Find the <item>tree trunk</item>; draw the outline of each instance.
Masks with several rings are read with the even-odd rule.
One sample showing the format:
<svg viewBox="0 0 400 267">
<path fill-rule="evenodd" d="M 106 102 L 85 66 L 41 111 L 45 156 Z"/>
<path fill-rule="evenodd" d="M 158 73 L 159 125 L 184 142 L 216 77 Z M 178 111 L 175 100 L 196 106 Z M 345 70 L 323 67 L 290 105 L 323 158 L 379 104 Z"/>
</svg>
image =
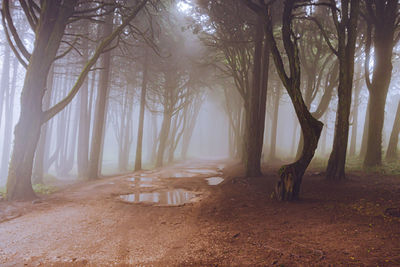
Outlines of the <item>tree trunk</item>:
<svg viewBox="0 0 400 267">
<path fill-rule="evenodd" d="M 393 161 L 398 159 L 397 150 L 399 136 L 400 130 L 400 101 L 399 101 L 396 114 L 391 133 L 388 147 L 386 155 L 386 159 L 392 161 Z"/>
<path fill-rule="evenodd" d="M 164 112 L 163 120 L 159 136 L 159 144 L 157 153 L 156 166 L 157 168 L 163 166 L 164 156 L 168 138 L 170 130 L 172 115 L 167 111 Z"/>
<path fill-rule="evenodd" d="M 397 0 L 380 1 L 366 1 L 367 10 L 367 14 L 373 19 L 369 20 L 367 18 L 368 28 L 366 50 L 366 60 L 369 59 L 369 55 L 371 35 L 371 23 L 374 29 L 372 38 L 373 42 L 375 61 L 374 69 L 371 83 L 369 80 L 369 72 L 366 74 L 367 84 L 370 94 L 370 108 L 374 111 L 369 113 L 369 125 L 367 147 L 366 153 L 364 161 L 364 166 L 370 167 L 382 164 L 382 134 L 385 115 L 385 108 L 387 95 L 392 73 L 392 58 L 394 43 L 394 36 L 398 23 L 398 15 L 399 5 Z"/>
<path fill-rule="evenodd" d="M 51 144 L 46 143 L 49 124 L 47 123 L 41 126 L 41 131 L 38 146 L 35 155 L 34 164 L 34 170 L 33 183 L 43 183 L 44 169 L 45 154 L 46 150 L 46 146 Z M 53 90 L 54 90 L 53 86 L 54 78 L 54 65 L 52 65 L 47 79 L 46 90 L 43 102 L 43 107 L 46 111 L 50 106 L 51 98 Z"/>
<path fill-rule="evenodd" d="M 274 101 L 274 109 L 273 114 L 272 125 L 271 132 L 272 130 L 270 142 L 271 146 L 270 148 L 269 159 L 274 160 L 276 157 L 276 148 L 277 134 L 278 120 L 279 104 L 281 91 L 279 87 L 276 87 L 276 89 Z"/>
<path fill-rule="evenodd" d="M 201 97 L 197 97 L 194 101 L 193 105 L 192 103 L 193 108 L 190 119 L 188 122 L 188 126 L 184 128 L 184 133 L 182 143 L 182 147 L 181 154 L 183 159 L 186 159 L 190 143 L 197 120 L 198 115 L 203 101 Z M 232 126 L 230 126 L 230 131 L 232 130 Z M 233 137 L 229 136 L 230 140 Z"/>
<path fill-rule="evenodd" d="M 42 100 L 45 90 L 47 77 L 49 70 L 58 50 L 68 19 L 72 13 L 74 4 L 61 5 L 60 1 L 48 1 L 46 5 L 42 7 L 41 16 L 41 20 L 38 27 L 35 32 L 36 36 L 34 48 L 29 60 L 21 96 L 21 104 L 20 117 L 14 131 L 14 141 L 13 150 L 9 167 L 7 186 L 7 198 L 11 200 L 22 200 L 31 199 L 36 197 L 33 191 L 31 181 L 34 155 L 40 134 L 40 129 L 43 122 Z M 25 135 L 29 132 L 29 138 Z"/>
<path fill-rule="evenodd" d="M 88 172 L 88 179 L 94 179 L 98 178 L 101 172 L 102 150 L 104 140 L 104 136 L 106 121 L 106 110 L 110 76 L 111 72 L 111 51 L 108 51 L 102 55 L 102 60 L 101 64 L 102 68 L 99 81 L 95 113 L 93 130 L 91 144 L 90 156 Z M 103 31 L 104 29 L 103 36 L 108 36 L 112 33 L 113 23 L 113 13 L 107 15 Z"/>
<path fill-rule="evenodd" d="M 289 65 L 290 76 L 287 75 L 281 54 L 277 46 L 274 36 L 272 23 L 270 17 L 268 21 L 266 30 L 268 41 L 272 47 L 272 53 L 277 71 L 292 101 L 297 117 L 299 120 L 304 139 L 304 144 L 302 153 L 299 159 L 295 162 L 288 165 L 282 166 L 279 172 L 280 180 L 277 184 L 275 189 L 275 193 L 278 200 L 293 200 L 298 199 L 303 175 L 313 157 L 317 147 L 323 124 L 312 116 L 304 102 L 300 88 L 301 82 L 299 52 L 297 44 L 292 38 L 293 31 L 292 26 L 292 21 L 293 15 L 292 13 L 296 0 L 288 0 L 284 2 L 284 8 L 282 16 L 282 38 Z"/>
<path fill-rule="evenodd" d="M 360 158 L 364 158 L 366 153 L 367 148 L 367 144 L 369 125 L 369 118 L 370 100 L 368 100 L 368 101 L 365 118 L 364 121 L 363 133 L 361 146 L 359 156 Z"/>
<path fill-rule="evenodd" d="M 352 130 L 350 146 L 349 156 L 355 156 L 356 154 L 357 133 L 358 123 L 358 116 L 359 102 L 359 98 L 361 89 L 360 84 L 360 79 L 357 79 L 357 81 L 355 85 L 354 102 L 353 107 L 353 115 Z"/>
<path fill-rule="evenodd" d="M 1 124 L 3 109 L 3 107 L 5 98 L 4 97 L 8 90 L 9 92 L 10 72 L 10 56 L 11 52 L 9 47 L 10 46 L 6 45 L 4 50 L 4 54 L 2 68 L 2 72 L 0 84 L 0 126 Z"/>
<path fill-rule="evenodd" d="M 343 12 L 347 11 L 346 14 L 342 14 L 342 16 L 346 17 L 339 22 L 335 21 L 336 28 L 338 36 L 338 49 L 337 54 L 339 62 L 339 74 L 338 101 L 333 147 L 328 161 L 327 172 L 327 179 L 340 180 L 345 178 L 345 166 L 347 151 L 349 128 L 349 119 L 352 95 L 352 91 L 354 68 L 354 61 L 355 47 L 357 36 L 357 27 L 360 1 L 352 0 L 340 9 Z M 336 15 L 334 19 L 338 19 Z"/>
<path fill-rule="evenodd" d="M 391 78 L 392 66 L 392 44 L 389 42 L 375 41 L 375 58 L 376 56 L 373 78 L 370 91 L 370 106 L 373 111 L 369 115 L 369 123 L 367 147 L 364 163 L 365 166 L 374 166 L 382 164 L 382 135 L 385 112 L 386 99 Z"/>
<path fill-rule="evenodd" d="M 148 49 L 146 49 L 145 54 L 145 56 L 143 66 L 142 86 L 141 91 L 140 109 L 139 118 L 139 124 L 138 129 L 137 140 L 136 153 L 135 166 L 134 171 L 138 171 L 142 169 L 142 149 L 143 139 L 144 117 L 145 113 L 146 97 L 148 69 Z"/>
<path fill-rule="evenodd" d="M 91 118 L 90 118 L 89 114 L 88 105 L 89 81 L 89 77 L 87 77 L 80 90 L 79 107 L 80 116 L 79 117 L 78 145 L 77 150 L 77 167 L 78 177 L 84 179 L 88 179 L 89 154 L 90 122 Z M 83 63 L 87 62 L 89 59 L 89 50 L 88 41 L 85 37 L 82 42 L 83 50 Z M 88 27 L 86 23 L 83 30 L 84 33 L 89 34 Z M 92 73 L 93 77 L 96 74 Z"/>
<path fill-rule="evenodd" d="M 17 77 L 18 69 L 18 62 L 16 58 L 14 58 L 13 63 L 13 74 L 11 84 L 11 90 L 7 90 L 5 93 L 5 115 L 4 138 L 1 164 L 0 169 L 0 173 L 1 177 L 7 177 L 8 165 L 10 158 L 10 153 L 12 141 L 12 129 L 14 110 L 14 102 L 16 86 Z"/>
<path fill-rule="evenodd" d="M 261 15 L 257 15 L 257 21 L 255 35 L 255 44 L 253 70 L 253 83 L 250 91 L 250 95 L 248 103 L 246 106 L 246 129 L 244 146 L 245 144 L 245 157 L 244 161 L 246 176 L 255 177 L 261 175 L 261 159 L 263 144 L 265 121 L 266 100 L 267 96 L 269 61 L 270 51 L 269 42 L 265 41 L 264 34 L 265 17 Z"/>
</svg>

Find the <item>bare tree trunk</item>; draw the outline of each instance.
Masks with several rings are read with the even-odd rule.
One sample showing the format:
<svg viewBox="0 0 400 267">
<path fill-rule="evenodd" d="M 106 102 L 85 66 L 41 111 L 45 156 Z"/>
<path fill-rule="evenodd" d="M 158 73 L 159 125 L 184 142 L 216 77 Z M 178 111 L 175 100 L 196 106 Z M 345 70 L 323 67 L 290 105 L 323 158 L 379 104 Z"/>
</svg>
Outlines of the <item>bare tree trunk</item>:
<svg viewBox="0 0 400 267">
<path fill-rule="evenodd" d="M 250 96 L 247 105 L 245 103 L 246 113 L 246 129 L 244 142 L 245 148 L 245 154 L 244 161 L 246 176 L 252 177 L 261 175 L 261 159 L 263 144 L 265 121 L 265 115 L 267 94 L 268 78 L 269 64 L 270 48 L 269 43 L 265 39 L 265 16 L 257 14 L 257 21 L 255 35 L 255 47 L 253 61 L 253 84 L 250 91 Z"/>
<path fill-rule="evenodd" d="M 368 100 L 367 108 L 365 117 L 364 124 L 362 140 L 359 156 L 360 157 L 362 158 L 365 157 L 366 152 L 367 148 L 367 143 L 369 127 L 369 117 L 370 101 Z"/>
<path fill-rule="evenodd" d="M 8 45 L 6 45 L 4 51 L 4 55 L 2 67 L 2 72 L 0 84 L 0 124 L 1 124 L 3 109 L 4 102 L 5 98 L 4 97 L 8 90 L 9 92 L 10 72 L 10 57 L 11 53 L 10 49 Z"/>
<path fill-rule="evenodd" d="M 46 150 L 46 145 L 51 145 L 46 143 L 49 124 L 47 123 L 41 126 L 41 131 L 38 146 L 35 155 L 34 164 L 35 162 L 34 170 L 34 174 L 32 178 L 34 183 L 43 183 L 44 169 L 45 154 Z M 47 82 L 46 91 L 44 97 L 43 106 L 46 111 L 50 106 L 51 99 L 52 93 L 54 89 L 53 87 L 54 77 L 54 66 L 53 64 L 48 75 Z"/>
<path fill-rule="evenodd" d="M 399 136 L 400 130 L 400 101 L 399 101 L 396 114 L 391 133 L 388 147 L 387 151 L 386 156 L 387 159 L 393 161 L 398 159 L 397 149 Z"/>
<path fill-rule="evenodd" d="M 197 97 L 194 101 L 190 119 L 187 120 L 189 125 L 187 125 L 184 129 L 184 131 L 182 143 L 182 147 L 181 154 L 183 159 L 186 159 L 190 143 L 197 120 L 198 115 L 203 101 L 201 97 Z M 232 129 L 232 127 L 230 127 L 230 132 Z M 232 138 L 231 135 L 230 138 Z"/>
<path fill-rule="evenodd" d="M 157 153 L 156 166 L 157 167 L 162 167 L 163 165 L 165 151 L 170 130 L 172 116 L 169 111 L 164 111 L 163 121 L 162 124 L 159 136 L 159 144 Z"/>
<path fill-rule="evenodd" d="M 79 120 L 78 142 L 77 153 L 77 170 L 79 178 L 88 179 L 89 151 L 90 122 L 89 110 L 90 106 L 88 108 L 89 78 L 88 76 L 80 89 L 79 108 L 80 113 Z M 89 50 L 88 41 L 85 37 L 83 40 L 83 63 L 87 62 L 89 58 Z M 89 34 L 87 24 L 85 24 L 83 31 L 87 34 Z M 94 73 L 91 75 L 95 75 Z"/>
<path fill-rule="evenodd" d="M 139 119 L 139 124 L 138 129 L 137 140 L 136 153 L 135 166 L 134 170 L 137 171 L 142 169 L 142 149 L 143 139 L 144 117 L 145 113 L 146 97 L 148 69 L 148 49 L 146 49 L 145 54 L 145 56 L 143 66 L 143 70 L 141 94 L 140 106 Z"/>
<path fill-rule="evenodd" d="M 106 122 L 106 112 L 107 100 L 109 88 L 109 83 L 111 71 L 111 50 L 102 55 L 101 65 L 102 67 L 98 89 L 96 107 L 92 137 L 91 141 L 90 160 L 89 159 L 88 178 L 90 179 L 94 179 L 98 178 L 101 172 L 102 150 L 103 143 L 104 139 L 104 134 Z M 108 36 L 112 33 L 113 23 L 113 13 L 107 15 L 103 29 L 103 36 Z"/>
<path fill-rule="evenodd" d="M 357 36 L 357 27 L 360 1 L 352 0 L 348 2 L 341 8 L 342 12 L 347 11 L 346 14 L 342 14 L 345 18 L 338 22 L 338 16 L 334 17 L 339 42 L 337 54 L 340 66 L 339 71 L 338 102 L 333 148 L 328 161 L 327 172 L 327 179 L 340 180 L 345 178 L 345 165 L 347 153 L 349 126 L 349 117 L 351 104 L 354 67 L 354 61 L 355 47 Z"/>
<path fill-rule="evenodd" d="M 371 166 L 380 165 L 382 162 L 382 133 L 385 114 L 385 107 L 388 90 L 391 78 L 392 66 L 391 60 L 392 56 L 391 50 L 386 46 L 382 47 L 375 45 L 375 54 L 379 60 L 376 60 L 376 65 L 374 73 L 374 78 L 372 82 L 372 90 L 370 90 L 370 105 L 373 110 L 369 115 L 369 123 L 367 147 L 364 163 L 365 166 Z M 389 56 L 387 50 L 390 50 Z"/>
<path fill-rule="evenodd" d="M 157 136 L 158 136 L 157 118 L 158 117 L 154 114 L 152 114 L 152 138 L 153 142 L 152 145 L 151 156 L 150 157 L 152 162 L 156 162 L 157 152 L 157 147 L 158 141 L 159 141 Z"/>
<path fill-rule="evenodd" d="M 361 89 L 360 85 L 360 81 L 358 78 L 355 87 L 354 99 L 353 108 L 353 115 L 352 130 L 350 146 L 349 156 L 355 156 L 356 154 L 357 133 L 358 123 L 358 116 L 359 102 L 359 98 Z"/>
<path fill-rule="evenodd" d="M 1 174 L 0 172 L 1 177 L 7 177 L 8 165 L 10 158 L 10 154 L 12 139 L 12 127 L 14 115 L 14 102 L 16 86 L 17 77 L 18 69 L 18 61 L 14 56 L 13 65 L 13 72 L 11 84 L 11 90 L 6 90 L 5 99 L 5 117 L 4 138 L 2 155 L 1 168 L 0 166 Z"/>
<path fill-rule="evenodd" d="M 378 1 L 378 0 L 366 2 L 367 15 L 372 19 L 366 22 L 372 23 L 374 28 L 373 42 L 375 61 L 372 82 L 369 79 L 369 72 L 367 67 L 366 79 L 368 88 L 370 93 L 370 106 L 372 111 L 369 115 L 369 125 L 367 147 L 366 153 L 364 161 L 364 166 L 372 166 L 381 165 L 382 161 L 382 134 L 385 115 L 385 106 L 392 73 L 392 61 L 393 49 L 395 42 L 395 32 L 398 25 L 398 15 L 399 5 L 398 0 Z M 368 28 L 366 48 L 366 60 L 369 60 L 371 33 L 371 25 L 368 24 Z M 368 61 L 367 65 L 370 66 Z"/>
<path fill-rule="evenodd" d="M 270 148 L 269 159 L 274 160 L 276 157 L 276 146 L 277 136 L 278 120 L 279 104 L 281 93 L 281 91 L 279 87 L 277 85 L 274 100 L 274 109 L 273 114 L 272 125 L 271 132 L 272 130 L 270 142 L 271 146 Z"/>
<path fill-rule="evenodd" d="M 63 6 L 61 10 L 59 1 L 49 1 L 47 5 L 43 8 L 42 13 L 47 15 L 41 16 L 41 21 L 36 31 L 36 41 L 34 49 L 30 57 L 21 96 L 21 104 L 20 117 L 14 131 L 14 141 L 13 150 L 9 167 L 7 186 L 7 198 L 11 200 L 22 200 L 36 198 L 35 193 L 33 192 L 31 180 L 35 150 L 39 139 L 41 126 L 43 122 L 42 99 L 45 91 L 47 76 L 51 65 L 56 55 L 68 19 L 73 10 L 73 6 L 67 5 Z M 25 137 L 29 131 L 29 138 Z"/>
</svg>

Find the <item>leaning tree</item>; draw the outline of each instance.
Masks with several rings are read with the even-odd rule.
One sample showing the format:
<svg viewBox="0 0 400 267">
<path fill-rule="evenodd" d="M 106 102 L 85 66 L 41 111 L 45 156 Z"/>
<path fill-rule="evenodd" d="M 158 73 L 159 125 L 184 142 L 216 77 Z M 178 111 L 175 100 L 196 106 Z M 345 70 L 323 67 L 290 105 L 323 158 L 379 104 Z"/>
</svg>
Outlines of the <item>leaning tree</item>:
<svg viewBox="0 0 400 267">
<path fill-rule="evenodd" d="M 90 8 L 85 5 L 86 1 L 72 0 L 44 0 L 39 2 L 19 0 L 20 7 L 27 21 L 35 34 L 35 40 L 31 51 L 25 46 L 16 27 L 15 22 L 10 10 L 10 0 L 4 0 L 2 4 L 2 20 L 8 42 L 17 58 L 26 69 L 26 73 L 22 90 L 20 117 L 14 131 L 14 141 L 7 183 L 7 198 L 11 200 L 20 200 L 36 198 L 32 187 L 31 180 L 34 155 L 39 138 L 41 126 L 53 117 L 70 103 L 84 82 L 86 77 L 102 53 L 113 47 L 112 43 L 145 6 L 149 0 L 128 1 L 130 3 L 119 1 L 97 1 Z M 46 81 L 50 68 L 54 61 L 62 57 L 74 49 L 74 42 L 78 42 L 79 34 L 73 34 L 74 24 L 81 19 L 85 19 L 90 22 L 100 19 L 109 12 L 114 12 L 117 7 L 121 11 L 123 19 L 108 36 L 103 38 L 83 68 L 67 96 L 47 110 L 42 109 L 43 97 L 46 91 Z M 69 43 L 69 48 L 65 47 L 62 43 Z M 105 8 L 111 5 L 113 8 Z M 74 40 L 70 39 L 75 36 Z"/>
</svg>

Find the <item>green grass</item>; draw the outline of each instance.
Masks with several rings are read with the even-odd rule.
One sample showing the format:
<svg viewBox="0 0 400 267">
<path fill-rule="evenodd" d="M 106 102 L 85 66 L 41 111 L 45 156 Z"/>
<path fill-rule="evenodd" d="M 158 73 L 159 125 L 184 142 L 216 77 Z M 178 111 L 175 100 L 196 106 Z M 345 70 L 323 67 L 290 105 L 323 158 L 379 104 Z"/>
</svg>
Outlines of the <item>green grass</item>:
<svg viewBox="0 0 400 267">
<path fill-rule="evenodd" d="M 350 157 L 352 158 L 347 158 L 346 165 L 346 172 L 362 172 L 375 174 L 386 175 L 400 175 L 400 162 L 388 162 L 384 161 L 382 165 L 374 167 L 366 168 L 363 165 L 363 160 L 355 157 Z M 325 171 L 327 166 L 328 159 L 322 158 L 314 158 L 311 163 L 310 166 L 311 169 L 319 171 Z"/>
<path fill-rule="evenodd" d="M 47 195 L 53 193 L 57 191 L 57 188 L 53 186 L 51 186 L 44 184 L 34 184 L 33 187 L 34 192 L 43 195 Z"/>
</svg>

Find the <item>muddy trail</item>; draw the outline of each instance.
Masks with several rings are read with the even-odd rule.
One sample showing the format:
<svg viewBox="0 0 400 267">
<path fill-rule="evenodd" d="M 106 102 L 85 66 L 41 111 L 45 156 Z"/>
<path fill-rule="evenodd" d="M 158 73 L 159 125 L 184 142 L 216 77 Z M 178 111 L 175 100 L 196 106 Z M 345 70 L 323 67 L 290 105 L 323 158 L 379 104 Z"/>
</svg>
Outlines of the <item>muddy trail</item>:
<svg viewBox="0 0 400 267">
<path fill-rule="evenodd" d="M 400 206 L 400 177 L 356 173 L 350 174 L 348 180 L 338 183 L 326 181 L 321 173 L 309 172 L 305 175 L 301 200 L 293 203 L 280 203 L 271 198 L 274 184 L 277 180 L 277 168 L 264 168 L 264 177 L 244 178 L 242 168 L 234 163 L 198 161 L 178 164 L 161 170 L 136 172 L 132 174 L 77 184 L 33 202 L 0 202 L 0 266 L 7 266 L 177 266 L 274 266 L 323 266 L 331 264 L 349 266 L 391 266 L 400 265 L 400 219 L 392 211 Z"/>
</svg>

